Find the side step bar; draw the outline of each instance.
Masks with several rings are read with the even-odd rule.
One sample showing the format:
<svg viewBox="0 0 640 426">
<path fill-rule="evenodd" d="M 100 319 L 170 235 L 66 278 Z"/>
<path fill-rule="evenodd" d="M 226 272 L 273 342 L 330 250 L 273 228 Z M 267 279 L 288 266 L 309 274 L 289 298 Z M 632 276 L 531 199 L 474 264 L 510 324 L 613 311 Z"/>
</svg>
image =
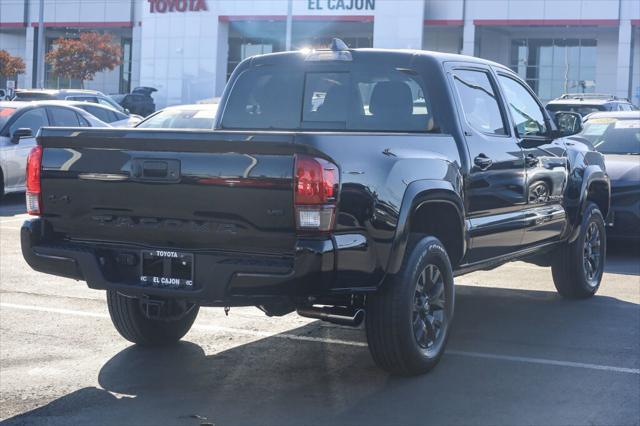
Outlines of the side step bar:
<svg viewBox="0 0 640 426">
<path fill-rule="evenodd" d="M 309 318 L 317 319 L 332 323 L 339 325 L 358 327 L 363 321 L 365 316 L 365 312 L 363 309 L 359 309 L 342 307 L 311 307 L 298 308 L 297 311 L 298 315 Z"/>
</svg>

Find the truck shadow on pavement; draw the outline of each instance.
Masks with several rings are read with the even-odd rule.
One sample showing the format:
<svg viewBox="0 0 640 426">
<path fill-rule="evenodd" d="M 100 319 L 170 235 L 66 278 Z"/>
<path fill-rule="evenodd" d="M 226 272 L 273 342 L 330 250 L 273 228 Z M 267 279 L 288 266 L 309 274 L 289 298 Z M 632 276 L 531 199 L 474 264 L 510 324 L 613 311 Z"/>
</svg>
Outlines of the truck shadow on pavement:
<svg viewBox="0 0 640 426">
<path fill-rule="evenodd" d="M 455 324 L 448 347 L 455 353 L 446 354 L 437 368 L 425 376 L 410 378 L 393 377 L 377 369 L 365 347 L 294 340 L 275 336 L 228 348 L 230 336 L 193 334 L 204 347 L 185 341 L 171 348 L 153 349 L 131 346 L 113 356 L 100 369 L 98 379 L 101 388 L 89 387 L 72 392 L 44 406 L 7 420 L 6 424 L 228 425 L 322 425 L 351 424 L 363 425 L 434 424 L 627 424 L 636 420 L 640 414 L 635 402 L 639 396 L 638 375 L 522 362 L 483 359 L 469 352 L 478 352 L 638 368 L 638 305 L 603 296 L 583 301 L 565 301 L 552 292 L 458 286 Z M 364 332 L 321 325 L 316 322 L 286 333 L 364 342 Z"/>
<path fill-rule="evenodd" d="M 607 241 L 607 258 L 605 266 L 605 272 L 619 274 L 640 276 L 640 241 Z M 640 284 L 640 278 L 638 282 Z"/>
<path fill-rule="evenodd" d="M 26 213 L 25 195 L 22 193 L 17 194 L 8 194 L 0 200 L 0 217 L 6 217 L 13 216 Z"/>
</svg>

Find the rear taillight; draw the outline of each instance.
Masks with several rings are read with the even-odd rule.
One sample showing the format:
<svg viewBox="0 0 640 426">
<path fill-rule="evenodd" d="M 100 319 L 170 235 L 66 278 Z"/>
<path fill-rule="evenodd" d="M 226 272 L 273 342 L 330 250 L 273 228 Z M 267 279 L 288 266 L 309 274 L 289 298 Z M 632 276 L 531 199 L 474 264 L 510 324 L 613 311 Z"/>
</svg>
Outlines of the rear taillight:
<svg viewBox="0 0 640 426">
<path fill-rule="evenodd" d="M 317 231 L 324 232 L 329 231 L 334 228 L 339 181 L 338 166 L 326 160 L 305 155 L 297 155 L 295 159 L 295 195 L 294 193 L 296 224 L 298 231 L 309 232 Z"/>
<path fill-rule="evenodd" d="M 36 146 L 31 151 L 27 160 L 26 183 L 27 190 L 26 193 L 26 205 L 28 214 L 33 215 L 41 215 L 41 172 L 42 150 L 42 146 Z"/>
</svg>

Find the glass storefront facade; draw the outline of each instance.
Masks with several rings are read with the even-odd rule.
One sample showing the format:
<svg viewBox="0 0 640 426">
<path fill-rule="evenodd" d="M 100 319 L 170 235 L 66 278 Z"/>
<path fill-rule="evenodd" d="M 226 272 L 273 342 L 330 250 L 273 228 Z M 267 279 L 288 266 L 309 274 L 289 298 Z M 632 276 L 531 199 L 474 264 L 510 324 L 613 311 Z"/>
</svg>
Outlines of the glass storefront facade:
<svg viewBox="0 0 640 426">
<path fill-rule="evenodd" d="M 510 67 L 521 76 L 544 101 L 551 100 L 565 93 L 591 93 L 597 91 L 596 71 L 597 59 L 597 39 L 536 39 L 530 38 L 528 39 L 515 39 L 511 41 Z"/>
<path fill-rule="evenodd" d="M 251 56 L 268 53 L 284 51 L 286 40 L 286 21 L 281 20 L 277 21 L 234 21 L 229 23 L 229 48 L 227 66 L 227 80 L 235 68 L 241 61 Z M 373 22 L 303 21 L 294 21 L 292 27 L 292 49 L 296 50 L 304 48 L 318 48 L 327 47 L 334 37 L 339 37 L 349 46 L 353 48 L 364 48 L 373 47 Z"/>
</svg>

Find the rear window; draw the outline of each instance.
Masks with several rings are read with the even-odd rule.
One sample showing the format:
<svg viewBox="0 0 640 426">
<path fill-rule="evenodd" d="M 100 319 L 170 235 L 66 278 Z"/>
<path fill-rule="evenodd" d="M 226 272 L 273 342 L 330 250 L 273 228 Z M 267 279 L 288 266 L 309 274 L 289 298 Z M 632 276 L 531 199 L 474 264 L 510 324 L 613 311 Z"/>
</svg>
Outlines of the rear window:
<svg viewBox="0 0 640 426">
<path fill-rule="evenodd" d="M 438 132 L 433 116 L 432 106 L 423 81 L 417 74 L 407 70 L 388 67 L 372 67 L 361 69 L 317 72 L 313 71 L 290 71 L 274 67 L 261 67 L 247 70 L 238 77 L 230 93 L 221 124 L 223 128 L 231 129 L 371 131 L 406 132 Z"/>
<path fill-rule="evenodd" d="M 33 92 L 18 92 L 13 99 L 15 101 L 22 101 L 45 100 L 55 100 L 56 96 L 45 93 Z"/>
<path fill-rule="evenodd" d="M 565 112 L 572 112 L 577 113 L 584 117 L 585 116 L 594 112 L 605 111 L 605 107 L 601 105 L 580 105 L 558 104 L 550 104 L 546 106 L 547 111 L 556 112 L 562 111 Z"/>
</svg>

